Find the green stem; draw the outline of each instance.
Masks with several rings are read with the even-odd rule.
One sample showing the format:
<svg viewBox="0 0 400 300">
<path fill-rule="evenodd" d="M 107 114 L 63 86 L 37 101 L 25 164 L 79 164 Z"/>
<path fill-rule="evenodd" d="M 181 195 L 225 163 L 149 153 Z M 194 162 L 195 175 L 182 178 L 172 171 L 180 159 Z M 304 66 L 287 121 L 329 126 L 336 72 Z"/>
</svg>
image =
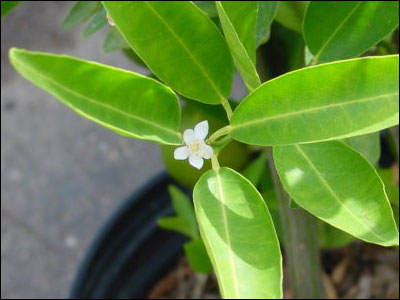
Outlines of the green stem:
<svg viewBox="0 0 400 300">
<path fill-rule="evenodd" d="M 289 208 L 289 203 L 290 197 L 285 191 L 280 181 L 273 162 L 272 147 L 267 149 L 270 170 L 276 192 L 278 197 L 280 218 L 284 237 L 284 246 L 289 274 L 290 286 L 295 298 L 300 299 L 324 299 L 325 297 L 323 286 L 318 244 L 315 218 L 301 208 L 293 209 Z"/>
<path fill-rule="evenodd" d="M 218 160 L 217 155 L 214 154 L 211 159 L 212 167 L 213 170 L 218 170 L 220 167 Z"/>
<path fill-rule="evenodd" d="M 233 112 L 228 100 L 224 98 L 221 103 L 226 112 L 228 120 L 230 121 L 232 116 Z"/>
<path fill-rule="evenodd" d="M 211 144 L 215 142 L 216 140 L 222 136 L 226 135 L 230 133 L 231 129 L 230 125 L 223 127 L 216 131 L 207 139 L 207 143 Z"/>
</svg>

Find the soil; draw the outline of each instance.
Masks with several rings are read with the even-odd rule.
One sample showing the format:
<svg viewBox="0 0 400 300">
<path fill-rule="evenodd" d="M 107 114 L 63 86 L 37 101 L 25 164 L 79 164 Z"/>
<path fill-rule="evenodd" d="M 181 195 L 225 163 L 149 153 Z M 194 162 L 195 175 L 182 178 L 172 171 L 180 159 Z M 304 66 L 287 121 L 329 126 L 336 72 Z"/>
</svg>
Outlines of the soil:
<svg viewBox="0 0 400 300">
<path fill-rule="evenodd" d="M 357 241 L 344 248 L 333 250 L 322 250 L 323 277 L 326 294 L 328 299 L 399 299 L 399 256 L 398 249 L 392 248 L 385 248 Z M 216 279 L 214 274 L 196 274 L 190 268 L 185 258 L 181 257 L 174 270 L 173 270 L 157 283 L 148 295 L 147 299 L 220 299 Z M 293 294 L 289 288 L 284 275 L 284 298 L 289 299 L 293 298 Z"/>
</svg>

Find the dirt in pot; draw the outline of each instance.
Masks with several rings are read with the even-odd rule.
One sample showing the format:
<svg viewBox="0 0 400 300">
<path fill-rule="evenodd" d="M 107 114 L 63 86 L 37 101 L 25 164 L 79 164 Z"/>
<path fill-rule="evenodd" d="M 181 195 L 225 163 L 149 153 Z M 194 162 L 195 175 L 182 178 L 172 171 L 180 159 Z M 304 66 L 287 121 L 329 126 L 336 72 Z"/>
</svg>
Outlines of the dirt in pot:
<svg viewBox="0 0 400 300">
<path fill-rule="evenodd" d="M 356 241 L 344 248 L 333 250 L 326 250 L 322 251 L 322 262 L 324 270 L 323 276 L 326 294 L 328 299 L 399 299 L 399 256 L 398 249 L 381 247 Z M 147 299 L 220 299 L 216 279 L 214 275 L 197 274 L 191 270 L 185 258 L 183 256 L 173 270 L 169 273 L 155 285 L 148 295 Z M 284 279 L 284 299 L 293 299 L 293 295 Z M 284 271 L 287 279 L 286 267 Z"/>
</svg>

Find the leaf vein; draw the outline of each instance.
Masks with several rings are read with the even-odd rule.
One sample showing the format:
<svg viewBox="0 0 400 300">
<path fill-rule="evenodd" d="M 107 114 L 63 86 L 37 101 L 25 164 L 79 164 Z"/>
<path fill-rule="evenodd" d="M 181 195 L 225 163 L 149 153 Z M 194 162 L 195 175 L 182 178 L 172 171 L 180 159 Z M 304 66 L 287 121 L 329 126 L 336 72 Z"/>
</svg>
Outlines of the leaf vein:
<svg viewBox="0 0 400 300">
<path fill-rule="evenodd" d="M 315 56 L 314 61 L 317 61 L 324 50 L 330 42 L 339 31 L 358 8 L 361 5 L 362 1 L 357 1 L 359 2 L 350 12 L 348 16 L 347 15 L 332 34 L 326 41 L 322 46 L 318 52 Z"/>
<path fill-rule="evenodd" d="M 224 205 L 225 204 L 223 192 L 221 180 L 219 173 L 216 170 L 216 176 L 218 189 L 218 193 L 221 200 L 220 203 L 220 207 L 222 212 L 224 231 L 226 238 L 228 248 L 229 256 L 229 260 L 231 264 L 233 282 L 235 291 L 236 298 L 240 299 L 240 295 L 238 287 L 238 282 L 236 269 L 234 263 L 234 259 L 231 246 L 231 242 L 229 234 L 229 228 L 228 221 L 225 210 Z"/>
<path fill-rule="evenodd" d="M 152 11 L 155 16 L 157 16 L 175 38 L 185 51 L 190 59 L 193 61 L 200 71 L 205 77 L 209 82 L 211 86 L 216 92 L 216 93 L 221 100 L 222 102 L 226 99 L 225 98 L 222 94 L 219 89 L 211 78 L 206 69 L 198 62 L 196 58 L 192 53 L 174 30 L 165 20 L 152 6 L 149 2 L 150 1 L 144 1 L 144 2 L 148 8 Z"/>
<path fill-rule="evenodd" d="M 24 68 L 48 81 L 56 86 L 61 89 L 76 96 L 98 105 L 103 107 L 114 111 L 118 113 L 126 116 L 137 121 L 145 123 L 156 128 L 164 131 L 174 135 L 180 138 L 180 134 L 177 132 L 158 124 L 154 123 L 150 121 L 135 115 L 130 114 L 114 107 L 101 102 L 96 101 L 95 99 L 91 98 L 71 89 L 64 86 L 60 84 L 52 78 L 41 73 L 35 69 L 28 66 L 20 61 L 16 63 L 18 63 Z M 73 106 L 67 102 L 66 104 L 73 107 L 73 108 L 78 110 L 87 116 L 89 116 L 88 114 Z M 119 130 L 126 131 L 122 129 L 117 128 L 112 125 L 109 125 Z M 97 120 L 97 118 L 93 118 Z M 104 122 L 101 123 L 105 124 Z M 131 134 L 133 133 L 128 132 Z"/>
<path fill-rule="evenodd" d="M 372 234 L 382 242 L 386 242 L 386 240 L 379 235 L 370 225 L 366 223 L 351 211 L 343 202 L 330 185 L 321 174 L 317 167 L 315 165 L 307 155 L 301 148 L 300 145 L 295 145 L 296 150 L 303 156 L 306 161 L 310 166 L 318 178 L 337 202 L 352 216 L 353 216 L 356 221 L 364 227 L 368 229 Z"/>
<path fill-rule="evenodd" d="M 323 106 L 300 110 L 286 113 L 274 116 L 258 119 L 246 122 L 236 125 L 232 125 L 233 130 L 239 128 L 246 127 L 258 123 L 274 120 L 282 119 L 288 117 L 305 114 L 337 107 L 341 107 L 357 103 L 369 102 L 375 100 L 392 96 L 399 95 L 399 91 L 394 93 L 390 93 L 377 96 L 360 99 L 350 101 L 343 103 L 335 103 Z"/>
</svg>

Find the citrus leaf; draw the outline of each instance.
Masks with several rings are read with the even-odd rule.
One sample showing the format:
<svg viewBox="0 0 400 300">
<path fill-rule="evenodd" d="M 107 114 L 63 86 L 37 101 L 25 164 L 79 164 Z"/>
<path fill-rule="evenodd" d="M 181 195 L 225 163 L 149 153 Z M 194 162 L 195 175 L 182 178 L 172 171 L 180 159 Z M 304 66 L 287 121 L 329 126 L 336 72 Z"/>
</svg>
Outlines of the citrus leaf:
<svg viewBox="0 0 400 300">
<path fill-rule="evenodd" d="M 67 16 L 64 20 L 63 23 L 63 27 L 66 28 L 70 28 L 83 23 L 85 22 L 92 16 L 101 8 L 101 4 L 100 1 L 77 1 L 73 7 L 72 7 Z"/>
<path fill-rule="evenodd" d="M 379 160 L 381 151 L 380 146 L 380 132 L 375 132 L 370 134 L 358 136 L 342 140 L 355 150 L 361 153 L 371 164 L 375 166 Z"/>
<path fill-rule="evenodd" d="M 170 230 L 173 231 L 180 233 L 190 238 L 193 238 L 193 233 L 190 227 L 190 223 L 185 219 L 184 218 L 175 216 L 176 217 L 171 217 L 159 219 L 157 222 L 159 226 L 160 227 L 166 230 Z"/>
<path fill-rule="evenodd" d="M 104 5 L 121 34 L 132 48 L 155 75 L 183 96 L 209 104 L 221 104 L 229 95 L 231 90 L 233 74 L 233 68 L 232 59 L 225 41 L 215 24 L 197 7 L 190 1 L 104 1 Z"/>
<path fill-rule="evenodd" d="M 24 1 L 1 1 L 1 18 L 2 20 L 13 10 L 20 4 Z"/>
<path fill-rule="evenodd" d="M 377 43 L 384 38 L 395 29 L 399 22 L 399 1 L 347 1 L 343 2 L 335 1 L 312 1 L 308 7 L 304 19 L 304 34 L 305 40 L 310 50 L 315 57 L 313 61 L 325 62 L 356 57 L 362 54 Z"/>
<path fill-rule="evenodd" d="M 105 38 L 103 45 L 103 50 L 105 53 L 109 53 L 115 51 L 127 49 L 130 49 L 129 46 L 118 31 L 118 30 L 113 27 L 111 27 L 108 33 Z"/>
<path fill-rule="evenodd" d="M 82 33 L 82 35 L 85 39 L 86 38 L 99 30 L 107 24 L 106 13 L 105 9 L 103 8 L 101 8 L 92 19 Z"/>
<path fill-rule="evenodd" d="M 374 132 L 399 124 L 399 58 L 397 54 L 392 56 L 372 57 L 354 59 L 315 66 L 288 73 L 265 83 L 245 98 L 235 110 L 231 120 L 231 134 L 234 139 L 246 143 L 256 145 L 279 145 L 314 142 L 357 136 Z"/>
<path fill-rule="evenodd" d="M 274 147 L 274 157 L 277 170 L 284 187 L 296 203 L 320 219 L 362 240 L 384 246 L 399 245 L 399 236 L 388 199 L 385 193 L 383 184 L 373 167 L 358 153 L 340 141 L 330 141 L 322 143 Z"/>
<path fill-rule="evenodd" d="M 32 52 L 20 49 L 12 48 L 10 52 L 10 61 L 18 72 L 24 77 L 36 85 L 46 90 L 66 105 L 81 115 L 103 126 L 129 137 L 148 140 L 164 144 L 182 144 L 182 139 L 179 131 L 180 121 L 180 109 L 176 95 L 167 87 L 154 80 L 135 73 L 96 63 L 72 57 L 38 52 Z"/>
<path fill-rule="evenodd" d="M 212 266 L 209 258 L 204 244 L 202 240 L 198 238 L 184 244 L 184 248 L 185 254 L 191 267 L 195 272 L 202 273 L 210 273 L 212 270 Z"/>
<path fill-rule="evenodd" d="M 269 299 L 282 297 L 282 272 L 280 247 L 270 214 L 262 197 L 251 183 L 240 174 L 228 168 L 221 168 L 217 170 L 209 170 L 199 180 L 194 189 L 194 197 L 195 211 L 200 228 L 200 232 L 216 273 L 221 293 L 224 298 L 233 299 Z"/>
<path fill-rule="evenodd" d="M 269 39 L 270 33 L 270 27 L 277 12 L 278 6 L 279 1 L 258 1 L 258 9 L 256 26 L 255 41 L 257 47 L 264 43 Z"/>
<path fill-rule="evenodd" d="M 279 6 L 275 18 L 275 20 L 287 28 L 288 28 L 301 34 L 302 32 L 302 25 L 304 16 L 307 6 L 310 1 L 279 1 Z"/>
<path fill-rule="evenodd" d="M 247 87 L 251 91 L 258 87 L 261 83 L 255 67 L 256 60 L 255 29 L 258 6 L 257 1 L 217 1 L 216 5 L 220 20 L 229 48 L 234 60 L 237 69 Z"/>
<path fill-rule="evenodd" d="M 170 185 L 168 188 L 169 193 L 172 200 L 172 203 L 177 216 L 187 221 L 188 229 L 191 233 L 190 237 L 194 239 L 199 237 L 198 227 L 195 215 L 193 206 L 191 201 L 183 192 L 179 190 L 176 186 Z"/>
</svg>

